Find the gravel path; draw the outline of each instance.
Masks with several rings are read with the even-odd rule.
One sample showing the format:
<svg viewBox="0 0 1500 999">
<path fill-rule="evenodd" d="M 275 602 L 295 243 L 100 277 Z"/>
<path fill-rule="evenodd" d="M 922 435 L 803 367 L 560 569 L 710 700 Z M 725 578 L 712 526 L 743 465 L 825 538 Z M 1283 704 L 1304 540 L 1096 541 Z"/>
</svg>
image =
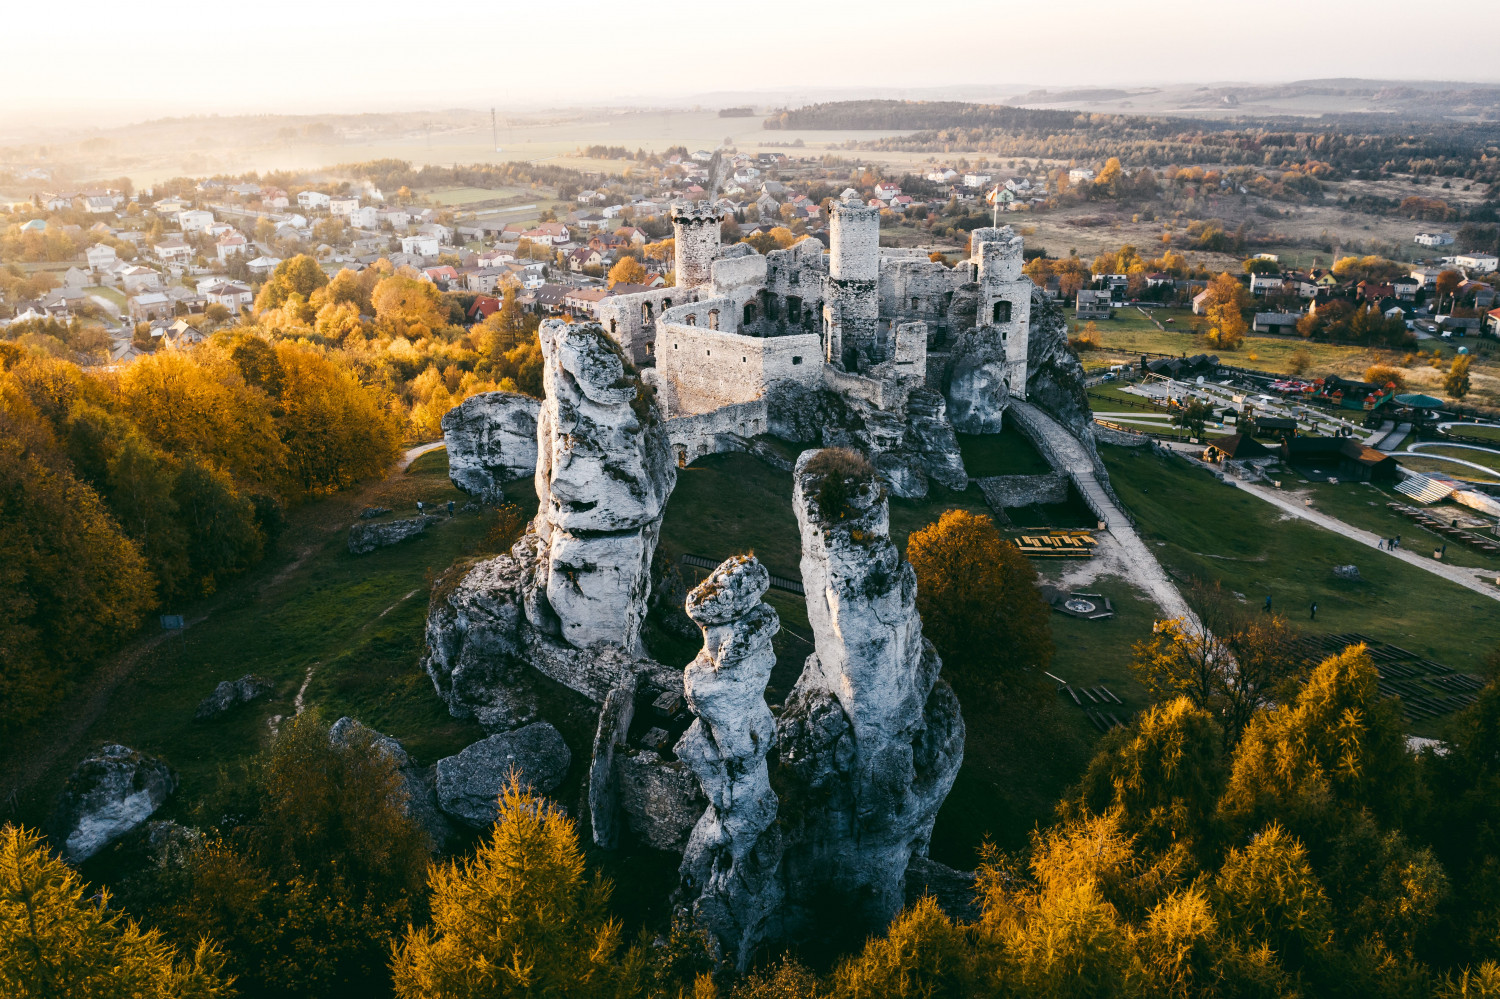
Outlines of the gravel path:
<svg viewBox="0 0 1500 999">
<path fill-rule="evenodd" d="M 1092 458 L 1082 443 L 1043 411 L 1027 402 L 1011 400 L 1009 414 L 1037 434 L 1052 451 L 1087 501 L 1101 516 L 1108 532 L 1118 546 L 1118 562 L 1129 580 L 1152 599 L 1166 617 L 1196 621 L 1182 596 L 1124 513 L 1098 480 Z"/>
</svg>

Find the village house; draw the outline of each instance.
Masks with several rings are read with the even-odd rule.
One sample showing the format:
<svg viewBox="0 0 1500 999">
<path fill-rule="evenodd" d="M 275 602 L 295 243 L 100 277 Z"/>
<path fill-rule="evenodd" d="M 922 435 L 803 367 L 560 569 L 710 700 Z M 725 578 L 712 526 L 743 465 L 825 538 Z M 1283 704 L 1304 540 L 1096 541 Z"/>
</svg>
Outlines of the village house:
<svg viewBox="0 0 1500 999">
<path fill-rule="evenodd" d="M 555 222 L 552 223 L 543 223 L 531 229 L 523 231 L 520 236 L 534 242 L 547 243 L 557 246 L 570 242 L 570 234 L 566 224 Z"/>
<path fill-rule="evenodd" d="M 263 189 L 261 197 L 263 206 L 270 210 L 286 210 L 290 204 L 289 197 L 285 191 L 277 189 Z"/>
<path fill-rule="evenodd" d="M 326 210 L 330 207 L 331 198 L 329 194 L 310 190 L 299 192 L 296 199 L 299 206 L 306 210 L 316 210 L 321 209 Z"/>
<path fill-rule="evenodd" d="M 1453 256 L 1453 263 L 1458 267 L 1478 273 L 1493 273 L 1500 267 L 1500 258 L 1494 255 L 1478 253 Z"/>
<path fill-rule="evenodd" d="M 1077 294 L 1075 313 L 1076 318 L 1083 319 L 1109 319 L 1112 315 L 1112 297 L 1110 291 L 1104 290 L 1082 289 Z"/>
<path fill-rule="evenodd" d="M 605 260 L 597 249 L 585 246 L 576 249 L 570 252 L 567 257 L 567 262 L 569 270 L 576 273 L 583 272 L 585 268 L 594 267 L 603 267 Z"/>
<path fill-rule="evenodd" d="M 1267 333 L 1295 333 L 1297 324 L 1301 317 L 1301 313 L 1291 312 L 1257 312 L 1254 317 L 1252 328 L 1254 332 Z"/>
<path fill-rule="evenodd" d="M 336 195 L 329 198 L 328 209 L 331 215 L 336 216 L 348 217 L 360 207 L 360 198 L 356 195 Z"/>
<path fill-rule="evenodd" d="M 225 264 L 231 256 L 244 256 L 251 245 L 244 235 L 232 230 L 220 236 L 216 242 L 216 252 L 220 262 Z"/>
<path fill-rule="evenodd" d="M 146 292 L 135 296 L 129 300 L 129 313 L 131 320 L 138 323 L 156 319 L 164 319 L 173 315 L 173 304 L 166 294 L 159 292 Z"/>
<path fill-rule="evenodd" d="M 135 264 L 119 272 L 119 278 L 127 295 L 143 291 L 160 289 L 161 285 L 159 273 L 151 268 Z"/>
<path fill-rule="evenodd" d="M 463 276 L 465 289 L 472 292 L 487 294 L 495 291 L 499 283 L 509 272 L 503 267 L 491 266 L 473 268 L 464 272 Z"/>
<path fill-rule="evenodd" d="M 89 268 L 95 271 L 103 270 L 114 264 L 118 259 L 117 253 L 113 246 L 101 243 L 97 243 L 89 247 L 85 252 L 85 258 Z"/>
<path fill-rule="evenodd" d="M 282 260 L 271 256 L 261 255 L 247 262 L 246 267 L 252 277 L 269 277 Z"/>
<path fill-rule="evenodd" d="M 253 303 L 254 295 L 250 288 L 236 282 L 219 282 L 203 288 L 201 294 L 208 305 L 219 304 L 229 309 L 232 314 L 237 314 L 243 308 L 247 308 Z"/>
<path fill-rule="evenodd" d="M 440 242 L 436 236 L 422 234 L 415 234 L 400 237 L 401 252 L 426 259 L 435 258 L 440 254 Z"/>
<path fill-rule="evenodd" d="M 377 229 L 380 223 L 379 210 L 374 206 L 361 206 L 348 213 L 349 224 L 362 229 Z"/>
<path fill-rule="evenodd" d="M 609 296 L 609 292 L 605 288 L 594 287 L 570 289 L 563 299 L 563 305 L 567 310 L 575 315 L 585 315 L 594 319 L 598 319 L 597 306 L 600 301 Z"/>
<path fill-rule="evenodd" d="M 1444 232 L 1421 232 L 1416 235 L 1414 240 L 1417 244 L 1428 247 L 1440 247 L 1454 244 L 1454 238 L 1452 234 Z"/>
<path fill-rule="evenodd" d="M 67 288 L 81 289 L 88 286 L 91 282 L 89 273 L 75 266 L 70 266 L 63 276 L 62 287 Z"/>
<path fill-rule="evenodd" d="M 177 222 L 182 232 L 187 233 L 203 231 L 214 224 L 215 218 L 211 212 L 203 210 L 184 210 L 177 215 Z"/>
<path fill-rule="evenodd" d="M 443 290 L 457 290 L 460 282 L 460 277 L 457 270 L 452 265 L 441 265 L 422 269 L 423 276 Z"/>
</svg>

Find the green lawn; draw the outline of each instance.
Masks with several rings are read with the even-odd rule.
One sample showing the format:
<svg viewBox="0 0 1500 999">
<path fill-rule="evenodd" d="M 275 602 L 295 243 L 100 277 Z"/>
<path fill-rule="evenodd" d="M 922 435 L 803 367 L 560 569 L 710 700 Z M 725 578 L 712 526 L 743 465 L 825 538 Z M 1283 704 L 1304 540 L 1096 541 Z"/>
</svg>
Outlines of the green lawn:
<svg viewBox="0 0 1500 999">
<path fill-rule="evenodd" d="M 1308 523 L 1284 518 L 1272 505 L 1216 481 L 1209 473 L 1174 459 L 1128 449 L 1101 446 L 1114 486 L 1167 570 L 1181 582 L 1193 576 L 1218 580 L 1256 606 L 1267 596 L 1300 627 L 1327 633 L 1360 632 L 1462 670 L 1477 671 L 1485 655 L 1500 643 L 1500 618 L 1494 601 Z M 1357 564 L 1365 580 L 1359 582 L 1340 581 L 1332 572 L 1334 565 Z M 1316 625 L 1308 622 L 1308 607 L 1315 600 L 1320 607 Z"/>
<path fill-rule="evenodd" d="M 115 304 L 122 312 L 128 309 L 128 301 L 125 295 L 118 290 L 107 286 L 97 286 L 84 289 L 87 294 L 103 298 Z"/>
<path fill-rule="evenodd" d="M 1091 407 L 1096 412 L 1130 411 L 1148 413 L 1165 411 L 1152 405 L 1151 401 L 1140 395 L 1124 391 L 1120 386 L 1109 383 L 1092 386 L 1087 391 Z"/>
<path fill-rule="evenodd" d="M 1500 443 L 1500 427 L 1481 425 L 1463 425 L 1449 428 L 1449 432 L 1460 436 L 1476 438 Z"/>
<path fill-rule="evenodd" d="M 1427 552 L 1444 543 L 1450 543 L 1444 560 L 1458 565 L 1500 570 L 1500 558 L 1488 556 L 1422 528 L 1416 522 L 1389 509 L 1386 504 L 1393 501 L 1412 504 L 1410 497 L 1361 482 L 1319 483 L 1301 484 L 1291 472 L 1279 474 L 1287 487 L 1312 499 L 1314 508 L 1354 526 L 1388 537 L 1402 536 L 1404 546 L 1415 552 Z M 1426 508 L 1438 515 L 1452 508 L 1445 504 Z"/>
<path fill-rule="evenodd" d="M 540 192 L 534 192 L 527 188 L 507 187 L 492 189 L 469 187 L 461 187 L 418 192 L 425 197 L 445 207 L 465 207 L 486 202 L 508 200 L 524 197 L 529 201 L 534 201 L 538 197 L 546 197 Z"/>
<path fill-rule="evenodd" d="M 1424 458 L 1417 454 L 1401 454 L 1396 458 L 1402 466 L 1411 470 L 1424 473 L 1437 473 L 1454 479 L 1487 482 L 1500 481 L 1500 474 L 1492 475 L 1478 469 L 1448 461 L 1432 458 Z M 1477 461 L 1468 457 L 1467 461 Z"/>
<path fill-rule="evenodd" d="M 1044 474 L 1053 470 L 1027 438 L 1006 421 L 1000 433 L 979 435 L 956 434 L 966 470 L 971 478 L 984 478 L 989 476 Z"/>
<path fill-rule="evenodd" d="M 262 565 L 197 606 L 178 607 L 190 620 L 206 613 L 208 618 L 147 653 L 73 751 L 57 763 L 22 805 L 24 819 L 39 821 L 72 765 L 89 747 L 114 740 L 165 759 L 181 776 L 180 790 L 162 813 L 170 818 L 203 798 L 222 772 L 266 743 L 271 715 L 291 715 L 298 690 L 306 681 L 305 703 L 331 721 L 345 713 L 399 739 L 424 766 L 483 736 L 475 722 L 451 719 L 419 665 L 431 579 L 474 548 L 492 521 L 492 514 L 470 512 L 440 521 L 419 537 L 359 557 L 348 553 L 347 530 L 363 503 L 393 507 L 391 517 L 413 515 L 415 500 L 467 502 L 448 482 L 445 451 L 426 454 L 405 473 L 352 495 L 340 496 L 296 510 L 275 552 Z M 220 680 L 237 678 L 250 672 L 274 681 L 274 695 L 209 722 L 194 722 L 193 710 Z"/>
<path fill-rule="evenodd" d="M 1420 453 L 1442 455 L 1479 464 L 1500 473 L 1500 451 L 1477 450 L 1471 447 L 1440 446 L 1442 447 L 1423 447 Z"/>
</svg>

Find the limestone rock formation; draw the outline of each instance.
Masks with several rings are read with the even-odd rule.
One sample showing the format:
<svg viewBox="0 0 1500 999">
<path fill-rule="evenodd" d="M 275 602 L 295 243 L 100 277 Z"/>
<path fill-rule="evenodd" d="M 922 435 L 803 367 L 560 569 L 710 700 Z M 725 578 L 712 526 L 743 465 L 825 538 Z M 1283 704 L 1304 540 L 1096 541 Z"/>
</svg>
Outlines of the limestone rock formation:
<svg viewBox="0 0 1500 999">
<path fill-rule="evenodd" d="M 779 877 L 780 839 L 774 828 L 778 800 L 770 785 L 766 756 L 775 743 L 776 721 L 765 701 L 765 688 L 776 661 L 772 641 L 780 625 L 775 611 L 761 600 L 770 585 L 769 572 L 751 555 L 728 559 L 687 596 L 687 613 L 703 630 L 704 648 L 685 669 L 684 686 L 689 708 L 698 717 L 676 745 L 676 755 L 695 774 L 709 802 L 688 840 L 680 870 L 697 921 L 714 935 L 740 969 L 745 967 L 777 912 L 783 896 Z"/>
<path fill-rule="evenodd" d="M 1088 443 L 1092 441 L 1093 416 L 1086 392 L 1084 371 L 1080 360 L 1068 345 L 1066 317 L 1058 305 L 1045 298 L 1039 289 L 1033 292 L 1028 349 L 1027 400 L 1045 410 L 1076 436 Z"/>
<path fill-rule="evenodd" d="M 222 681 L 216 685 L 214 691 L 197 706 L 194 716 L 195 720 L 206 720 L 225 713 L 237 704 L 248 703 L 265 695 L 273 689 L 273 683 L 264 679 L 247 674 L 234 681 Z"/>
<path fill-rule="evenodd" d="M 888 484 L 893 494 L 905 498 L 926 497 L 931 479 L 954 491 L 966 488 L 968 479 L 952 424 L 948 421 L 947 404 L 941 393 L 925 388 L 911 388 L 898 403 L 885 410 L 857 397 L 846 398 L 836 392 L 781 383 L 768 392 L 768 424 L 773 433 L 788 440 L 854 449 L 866 454 Z"/>
<path fill-rule="evenodd" d="M 971 434 L 998 433 L 1002 427 L 1004 409 L 1009 404 L 1010 392 L 1005 376 L 1006 366 L 1001 353 L 975 347 L 961 352 L 955 351 L 947 394 L 949 420 L 956 431 Z"/>
<path fill-rule="evenodd" d="M 406 751 L 399 740 L 370 729 L 351 717 L 343 716 L 330 727 L 330 743 L 337 745 L 359 744 L 367 739 L 371 749 L 385 755 L 393 761 L 401 776 L 405 799 L 402 805 L 403 812 L 420 826 L 427 835 L 432 849 L 441 850 L 454 831 L 439 807 L 432 770 L 419 767 Z"/>
<path fill-rule="evenodd" d="M 964 728 L 956 698 L 939 676 L 941 661 L 923 634 L 915 606 L 916 576 L 889 538 L 888 505 L 883 487 L 855 455 L 817 450 L 801 455 L 795 473 L 794 507 L 802 537 L 801 571 L 815 646 L 780 718 L 779 753 L 788 788 L 783 800 L 787 845 L 782 865 L 790 904 L 806 906 L 814 898 L 842 898 L 851 917 L 882 926 L 903 904 L 903 878 L 912 856 L 925 854 L 935 818 L 962 761 Z"/>
<path fill-rule="evenodd" d="M 651 749 L 618 752 L 615 757 L 615 769 L 619 787 L 619 802 L 621 815 L 636 838 L 646 846 L 658 850 L 683 851 L 706 803 L 695 776 L 680 760 L 667 760 Z"/>
<path fill-rule="evenodd" d="M 122 745 L 110 744 L 103 747 L 99 754 L 82 760 L 68 778 L 59 803 L 46 825 L 54 840 L 60 844 L 64 858 L 76 864 L 89 859 L 109 844 L 144 824 L 176 789 L 178 777 L 166 764 Z"/>
<path fill-rule="evenodd" d="M 348 548 L 352 554 L 366 554 L 384 546 L 394 545 L 423 532 L 434 519 L 426 516 L 412 518 L 352 525 L 349 533 Z"/>
<path fill-rule="evenodd" d="M 450 479 L 457 488 L 484 502 L 496 502 L 503 499 L 503 484 L 535 474 L 537 454 L 537 418 L 542 402 L 520 393 L 495 391 L 471 396 L 444 414 L 441 421 L 448 459 Z"/>
<path fill-rule="evenodd" d="M 642 655 L 640 636 L 650 594 L 650 568 L 666 500 L 675 482 L 676 470 L 659 413 L 648 391 L 627 369 L 617 347 L 598 325 L 547 321 L 540 330 L 547 397 L 539 410 L 536 484 L 541 507 L 531 527 L 505 555 L 456 567 L 435 587 L 429 610 L 425 667 L 453 715 L 475 717 L 491 732 L 513 728 L 535 718 L 537 700 L 526 679 L 534 670 L 598 702 L 628 676 L 646 673 L 663 686 L 680 686 L 680 677 Z"/>
<path fill-rule="evenodd" d="M 535 475 L 540 507 L 535 528 L 547 551 L 546 597 L 562 638 L 577 649 L 605 641 L 636 652 L 649 593 L 650 567 L 665 504 L 676 481 L 676 465 L 662 422 L 643 385 L 628 371 L 617 344 L 596 324 L 571 324 L 549 319 L 540 328 L 546 398 L 538 417 L 539 450 Z"/>
<path fill-rule="evenodd" d="M 444 812 L 476 828 L 486 828 L 493 823 L 498 812 L 498 797 L 513 768 L 519 773 L 521 782 L 536 792 L 545 794 L 555 789 L 563 781 L 571 761 L 571 753 L 559 732 L 547 722 L 536 722 L 514 731 L 492 735 L 471 745 L 456 755 L 439 761 L 436 768 L 436 787 L 439 804 Z"/>
<path fill-rule="evenodd" d="M 588 797 L 594 842 L 605 849 L 613 849 L 619 844 L 619 830 L 620 790 L 615 767 L 616 751 L 624 748 L 634 716 L 634 702 L 637 691 L 637 677 L 630 676 L 607 695 L 600 709 L 590 762 Z"/>
</svg>

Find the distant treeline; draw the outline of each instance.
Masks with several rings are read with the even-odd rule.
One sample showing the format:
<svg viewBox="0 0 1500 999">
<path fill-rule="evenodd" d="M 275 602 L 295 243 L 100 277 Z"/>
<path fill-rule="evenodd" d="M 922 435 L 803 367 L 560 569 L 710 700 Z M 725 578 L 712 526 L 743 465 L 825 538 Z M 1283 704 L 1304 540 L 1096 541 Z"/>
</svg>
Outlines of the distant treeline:
<svg viewBox="0 0 1500 999">
<path fill-rule="evenodd" d="M 402 187 L 421 188 L 464 186 L 491 188 L 506 186 L 528 186 L 534 183 L 552 186 L 579 186 L 585 184 L 587 177 L 579 171 L 562 167 L 524 162 L 415 167 L 408 161 L 393 159 L 380 159 L 356 163 L 341 164 L 331 169 L 334 174 L 348 174 L 370 182 L 383 191 L 393 191 Z"/>
<path fill-rule="evenodd" d="M 1486 183 L 1500 182 L 1500 124 L 1423 123 L 1420 129 L 1384 116 L 1347 116 L 1323 120 L 1323 127 L 1277 122 L 1254 124 L 1032 109 L 963 103 L 871 100 L 817 104 L 777 113 L 763 121 L 766 129 L 908 129 L 916 132 L 859 143 L 859 148 L 927 152 L 982 152 L 990 155 L 1096 161 L 1115 155 L 1127 167 L 1197 164 L 1264 166 L 1315 159 L 1331 163 L 1341 173 L 1407 173 L 1465 178 Z"/>
</svg>

